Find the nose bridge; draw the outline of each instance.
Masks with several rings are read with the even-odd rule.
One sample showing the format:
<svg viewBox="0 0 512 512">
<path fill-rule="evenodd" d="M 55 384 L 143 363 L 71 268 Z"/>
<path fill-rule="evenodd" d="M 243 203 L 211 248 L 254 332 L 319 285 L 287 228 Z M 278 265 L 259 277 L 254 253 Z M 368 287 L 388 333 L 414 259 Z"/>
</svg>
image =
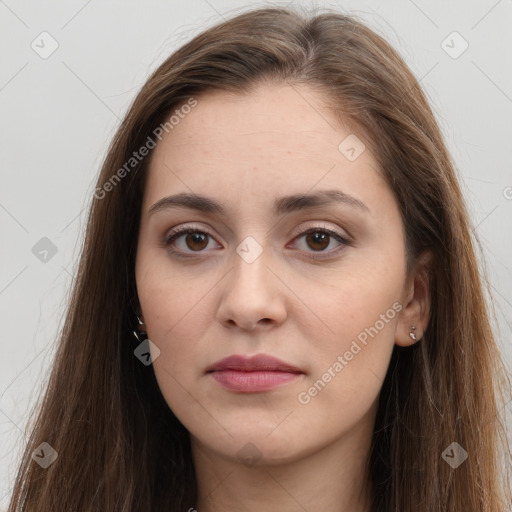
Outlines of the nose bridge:
<svg viewBox="0 0 512 512">
<path fill-rule="evenodd" d="M 224 323 L 235 323 L 240 326 L 249 328 L 256 325 L 260 320 L 281 322 L 285 315 L 285 306 L 279 295 L 278 284 L 274 275 L 266 266 L 272 267 L 271 248 L 261 245 L 254 237 L 246 237 L 235 249 L 232 255 L 231 271 L 226 278 L 219 308 L 219 320 Z"/>
<path fill-rule="evenodd" d="M 233 256 L 233 264 L 234 266 L 231 285 L 243 288 L 243 286 L 249 287 L 252 292 L 259 291 L 260 288 L 267 287 L 269 279 L 267 265 L 269 264 L 270 248 L 257 240 L 252 236 L 248 236 L 242 240 L 235 249 Z"/>
</svg>

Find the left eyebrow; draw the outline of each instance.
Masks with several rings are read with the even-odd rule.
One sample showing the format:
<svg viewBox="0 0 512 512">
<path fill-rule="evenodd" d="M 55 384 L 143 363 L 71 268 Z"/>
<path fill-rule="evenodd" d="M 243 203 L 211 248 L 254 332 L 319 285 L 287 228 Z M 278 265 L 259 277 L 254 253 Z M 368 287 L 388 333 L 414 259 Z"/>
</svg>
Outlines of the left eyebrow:
<svg viewBox="0 0 512 512">
<path fill-rule="evenodd" d="M 297 211 L 310 209 L 321 206 L 326 206 L 334 204 L 343 204 L 367 213 L 371 213 L 369 209 L 362 201 L 339 190 L 323 190 L 314 193 L 287 195 L 276 199 L 273 208 L 276 215 L 281 215 L 291 213 Z M 221 203 L 212 198 L 200 195 L 188 193 L 179 193 L 179 194 L 168 196 L 161 199 L 151 206 L 148 212 L 149 216 L 167 209 L 184 207 L 202 212 L 227 217 L 227 211 Z"/>
</svg>

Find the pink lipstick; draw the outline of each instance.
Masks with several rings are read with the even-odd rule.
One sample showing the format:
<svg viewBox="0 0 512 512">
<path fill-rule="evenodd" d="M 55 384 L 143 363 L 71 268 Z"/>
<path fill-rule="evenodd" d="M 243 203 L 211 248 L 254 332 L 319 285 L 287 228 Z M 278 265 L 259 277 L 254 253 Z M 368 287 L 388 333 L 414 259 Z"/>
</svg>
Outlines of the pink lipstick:
<svg viewBox="0 0 512 512">
<path fill-rule="evenodd" d="M 250 357 L 239 355 L 233 355 L 216 362 L 207 369 L 206 373 L 211 375 L 218 383 L 227 389 L 232 391 L 244 393 L 253 393 L 267 391 L 291 382 L 299 378 L 305 373 L 297 367 L 266 354 L 260 354 Z"/>
</svg>

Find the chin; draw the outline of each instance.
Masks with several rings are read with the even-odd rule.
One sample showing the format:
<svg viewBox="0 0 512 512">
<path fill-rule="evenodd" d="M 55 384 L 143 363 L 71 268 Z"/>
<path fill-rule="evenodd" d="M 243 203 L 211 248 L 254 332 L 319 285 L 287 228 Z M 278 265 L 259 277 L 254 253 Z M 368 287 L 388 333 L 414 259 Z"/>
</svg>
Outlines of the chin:
<svg viewBox="0 0 512 512">
<path fill-rule="evenodd" d="M 277 431 L 271 432 L 275 425 L 271 428 L 263 428 L 253 425 L 246 428 L 235 428 L 231 427 L 230 431 L 235 432 L 234 439 L 227 435 L 222 440 L 218 438 L 214 439 L 203 440 L 202 444 L 207 446 L 224 457 L 241 463 L 248 466 L 277 465 L 290 463 L 300 458 L 302 452 L 306 452 L 307 448 L 301 445 L 300 435 L 294 436 L 287 434 L 278 435 Z"/>
</svg>

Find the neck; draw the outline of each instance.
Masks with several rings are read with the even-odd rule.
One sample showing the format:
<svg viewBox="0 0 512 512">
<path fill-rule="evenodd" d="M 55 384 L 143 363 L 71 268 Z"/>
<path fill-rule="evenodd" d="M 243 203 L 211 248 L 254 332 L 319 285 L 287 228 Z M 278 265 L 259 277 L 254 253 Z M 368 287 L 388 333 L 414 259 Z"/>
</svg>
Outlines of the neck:
<svg viewBox="0 0 512 512">
<path fill-rule="evenodd" d="M 372 429 L 358 425 L 350 431 L 310 454 L 297 454 L 284 464 L 270 461 L 249 467 L 236 460 L 219 455 L 200 443 L 197 439 L 192 438 L 192 450 L 198 486 L 198 500 L 195 508 L 200 512 L 213 512 L 229 510 L 244 510 L 244 512 L 275 512 L 294 512 L 304 510 L 322 510 L 322 512 L 370 512 L 371 485 L 369 480 L 368 467 L 372 434 Z"/>
</svg>

